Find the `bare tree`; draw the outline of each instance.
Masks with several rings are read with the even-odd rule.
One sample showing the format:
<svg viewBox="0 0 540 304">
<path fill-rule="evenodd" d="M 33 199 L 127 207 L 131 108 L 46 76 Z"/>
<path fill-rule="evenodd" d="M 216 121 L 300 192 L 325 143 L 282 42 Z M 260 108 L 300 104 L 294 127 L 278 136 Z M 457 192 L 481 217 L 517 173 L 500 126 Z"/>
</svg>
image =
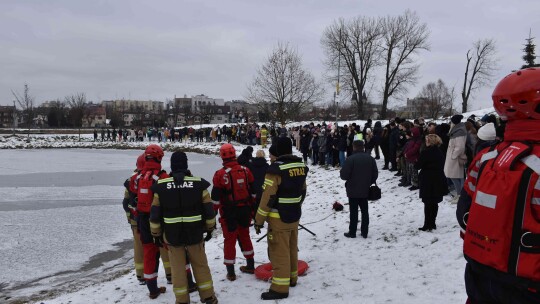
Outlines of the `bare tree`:
<svg viewBox="0 0 540 304">
<path fill-rule="evenodd" d="M 79 142 L 81 139 L 81 134 L 82 120 L 85 114 L 87 106 L 87 101 L 85 93 L 80 92 L 75 94 L 69 95 L 64 98 L 65 102 L 70 108 L 70 117 L 72 121 L 74 127 L 78 127 L 79 131 Z"/>
<path fill-rule="evenodd" d="M 424 86 L 419 94 L 419 98 L 423 99 L 425 105 L 421 105 L 422 109 L 425 109 L 427 116 L 436 119 L 443 113 L 450 110 L 452 101 L 451 94 L 450 90 L 440 78 L 437 82 L 431 82 Z"/>
<path fill-rule="evenodd" d="M 397 16 L 388 16 L 382 20 L 383 36 L 382 41 L 383 59 L 385 67 L 385 80 L 383 90 L 383 97 L 381 113 L 381 118 L 386 118 L 389 98 L 396 95 L 407 92 L 407 86 L 416 83 L 419 66 L 415 61 L 415 56 L 422 50 L 430 50 L 428 41 L 429 31 L 425 23 L 420 23 L 420 20 L 416 13 L 407 10 L 403 15 Z"/>
<path fill-rule="evenodd" d="M 325 64 L 328 71 L 337 71 L 342 65 L 344 68 L 343 77 L 347 80 L 343 82 L 343 89 L 357 98 L 353 98 L 356 104 L 356 110 L 358 118 L 363 118 L 363 99 L 360 98 L 364 91 L 370 75 L 376 66 L 380 65 L 380 40 L 382 36 L 382 32 L 379 20 L 369 17 L 360 16 L 348 21 L 340 19 L 325 29 L 321 42 L 326 55 Z M 341 75 L 332 75 L 327 79 L 333 83 L 339 83 L 339 79 Z"/>
<path fill-rule="evenodd" d="M 261 106 L 267 103 L 275 104 L 275 118 L 283 125 L 288 118 L 297 116 L 310 105 L 322 99 L 324 91 L 321 85 L 317 82 L 312 74 L 303 68 L 300 55 L 287 44 L 279 43 L 262 67 L 257 70 L 256 75 L 251 84 L 248 85 L 248 90 L 246 99 L 250 102 Z"/>
<path fill-rule="evenodd" d="M 491 82 L 494 74 L 493 73 L 497 68 L 495 54 L 496 56 L 496 50 L 495 41 L 492 39 L 477 40 L 473 45 L 473 48 L 468 50 L 466 56 L 467 61 L 464 76 L 463 86 L 461 94 L 462 100 L 462 114 L 468 111 L 468 104 L 471 93 Z"/>
<path fill-rule="evenodd" d="M 22 95 L 15 91 L 11 90 L 12 93 L 17 103 L 21 108 L 24 116 L 22 117 L 26 117 L 28 127 L 27 134 L 29 138 L 30 130 L 33 124 L 34 112 L 34 97 L 29 94 L 29 87 L 27 83 L 24 84 L 24 91 Z"/>
</svg>

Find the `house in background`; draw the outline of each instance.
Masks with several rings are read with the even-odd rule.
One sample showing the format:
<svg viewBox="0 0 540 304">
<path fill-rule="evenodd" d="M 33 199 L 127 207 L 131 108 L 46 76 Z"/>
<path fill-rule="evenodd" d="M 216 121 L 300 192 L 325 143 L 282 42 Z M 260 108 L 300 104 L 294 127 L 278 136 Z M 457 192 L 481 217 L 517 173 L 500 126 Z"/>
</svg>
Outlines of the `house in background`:
<svg viewBox="0 0 540 304">
<path fill-rule="evenodd" d="M 15 127 L 15 129 L 18 125 L 17 118 L 16 106 L 0 106 L 0 127 L 5 128 L 11 128 Z M 15 121 L 15 126 L 14 124 Z"/>
<path fill-rule="evenodd" d="M 106 110 L 104 106 L 98 105 L 90 105 L 85 111 L 85 113 L 82 119 L 82 128 L 97 128 L 106 126 Z"/>
</svg>

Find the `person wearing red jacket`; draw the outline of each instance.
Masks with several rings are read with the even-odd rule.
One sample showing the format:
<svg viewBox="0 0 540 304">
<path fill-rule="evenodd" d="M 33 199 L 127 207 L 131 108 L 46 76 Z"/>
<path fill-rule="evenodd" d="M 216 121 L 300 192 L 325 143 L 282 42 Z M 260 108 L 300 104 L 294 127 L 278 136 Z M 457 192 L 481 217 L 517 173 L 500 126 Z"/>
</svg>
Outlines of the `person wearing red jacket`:
<svg viewBox="0 0 540 304">
<path fill-rule="evenodd" d="M 213 179 L 213 188 L 211 193 L 211 197 L 215 204 L 215 208 L 219 210 L 220 217 L 219 221 L 223 231 L 224 241 L 224 263 L 227 269 L 227 279 L 231 281 L 235 281 L 236 277 L 234 266 L 236 255 L 236 242 L 238 241 L 243 254 L 247 261 L 247 265 L 239 267 L 242 272 L 253 274 L 255 269 L 254 266 L 254 252 L 249 232 L 249 228 L 252 217 L 252 206 L 255 196 L 253 186 L 254 178 L 249 169 L 238 164 L 234 147 L 230 144 L 223 144 L 220 149 L 220 156 L 223 161 L 223 167 L 215 172 Z"/>
<path fill-rule="evenodd" d="M 492 95 L 495 110 L 506 124 L 503 142 L 487 148 L 478 153 L 469 167 L 464 186 L 459 197 L 456 216 L 462 230 L 464 256 L 467 262 L 465 273 L 465 285 L 469 304 L 527 304 L 540 303 L 540 126 L 540 68 L 527 68 L 510 74 L 500 81 Z"/>
<path fill-rule="evenodd" d="M 124 198 L 122 203 L 124 211 L 125 211 L 128 223 L 130 224 L 133 235 L 134 255 L 134 261 L 137 279 L 141 285 L 147 284 L 143 277 L 143 253 L 141 240 L 137 225 L 138 214 L 136 208 L 137 198 L 137 194 L 134 188 L 134 182 L 144 166 L 145 158 L 144 154 L 142 154 L 137 158 L 136 165 L 136 169 L 130 178 L 126 179 L 124 183 L 125 190 L 124 193 Z"/>
<path fill-rule="evenodd" d="M 409 177 L 411 186 L 409 190 L 413 191 L 418 189 L 418 171 L 415 167 L 415 165 L 418 160 L 420 153 L 420 149 L 422 144 L 422 140 L 420 130 L 418 127 L 414 127 L 409 130 L 406 137 L 410 138 L 409 141 L 404 149 L 404 155 L 406 163 L 406 168 L 408 172 L 407 176 Z"/>
<path fill-rule="evenodd" d="M 162 148 L 159 145 L 151 144 L 146 149 L 144 153 L 145 157 L 145 163 L 143 168 L 140 173 L 134 181 L 133 187 L 137 192 L 138 229 L 140 234 L 143 250 L 144 277 L 149 293 L 149 298 L 154 299 L 166 291 L 165 287 L 158 287 L 157 282 L 160 254 L 161 240 L 152 236 L 150 228 L 150 214 L 153 198 L 152 187 L 159 179 L 168 178 L 168 174 L 161 169 L 161 161 L 164 155 Z"/>
</svg>

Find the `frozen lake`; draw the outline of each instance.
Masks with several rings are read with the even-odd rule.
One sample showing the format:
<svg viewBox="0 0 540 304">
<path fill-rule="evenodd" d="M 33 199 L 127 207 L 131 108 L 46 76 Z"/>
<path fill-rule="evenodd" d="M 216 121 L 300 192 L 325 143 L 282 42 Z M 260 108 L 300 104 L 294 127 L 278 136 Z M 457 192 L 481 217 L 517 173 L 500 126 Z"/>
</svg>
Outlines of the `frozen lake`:
<svg viewBox="0 0 540 304">
<path fill-rule="evenodd" d="M 131 233 L 121 205 L 123 194 L 123 181 L 132 174 L 137 156 L 143 151 L 131 150 L 60 150 L 0 150 L 2 158 L 0 165 L 0 222 L 2 226 L 0 237 L 0 282 L 0 294 L 18 297 L 32 294 L 44 288 L 48 290 L 63 286 L 68 282 L 91 279 L 102 280 L 101 274 L 118 272 L 117 266 L 126 267 L 127 252 L 131 249 Z M 188 153 L 189 166 L 193 173 L 210 181 L 213 174 L 221 165 L 220 159 L 215 156 Z M 163 163 L 165 170 L 169 171 L 170 153 L 166 153 Z"/>
</svg>

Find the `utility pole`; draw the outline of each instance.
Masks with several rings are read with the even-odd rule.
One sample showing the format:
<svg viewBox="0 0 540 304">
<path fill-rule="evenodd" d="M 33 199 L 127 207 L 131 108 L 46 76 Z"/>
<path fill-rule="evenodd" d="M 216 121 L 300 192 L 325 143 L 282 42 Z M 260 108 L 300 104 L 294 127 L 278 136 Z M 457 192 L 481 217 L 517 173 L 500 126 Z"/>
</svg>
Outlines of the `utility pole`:
<svg viewBox="0 0 540 304">
<path fill-rule="evenodd" d="M 339 94 L 340 88 L 339 84 L 340 76 L 340 63 L 341 55 L 339 51 L 338 54 L 338 73 L 336 86 L 336 90 L 334 93 L 335 116 L 335 126 L 337 131 L 338 121 L 338 102 L 335 97 L 339 98 Z M 340 27 L 339 36 L 339 47 L 341 50 L 341 29 Z"/>
<path fill-rule="evenodd" d="M 13 115 L 13 121 L 12 125 L 13 129 L 12 132 L 14 136 L 15 134 L 16 118 L 17 118 L 16 113 L 16 103 L 14 99 L 13 104 L 13 112 L 12 117 Z"/>
</svg>

